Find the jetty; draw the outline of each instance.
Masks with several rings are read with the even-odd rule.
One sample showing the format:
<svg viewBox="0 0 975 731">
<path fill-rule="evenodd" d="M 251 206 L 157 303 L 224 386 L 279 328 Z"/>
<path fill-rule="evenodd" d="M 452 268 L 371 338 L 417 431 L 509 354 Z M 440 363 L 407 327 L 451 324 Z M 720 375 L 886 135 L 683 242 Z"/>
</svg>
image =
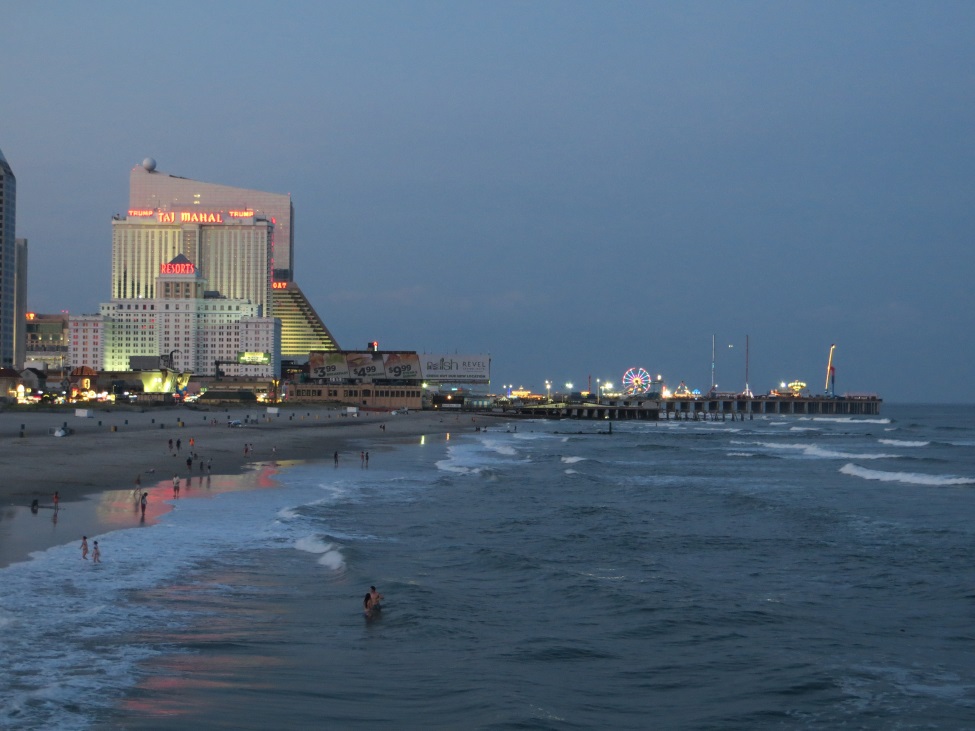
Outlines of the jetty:
<svg viewBox="0 0 975 731">
<path fill-rule="evenodd" d="M 530 418 L 600 420 L 741 420 L 770 415 L 783 416 L 876 416 L 880 414 L 881 397 L 871 395 L 867 396 L 766 396 L 752 397 L 728 396 L 660 399 L 656 400 L 631 398 L 598 403 L 560 402 L 514 405 L 504 408 L 504 414 Z"/>
</svg>

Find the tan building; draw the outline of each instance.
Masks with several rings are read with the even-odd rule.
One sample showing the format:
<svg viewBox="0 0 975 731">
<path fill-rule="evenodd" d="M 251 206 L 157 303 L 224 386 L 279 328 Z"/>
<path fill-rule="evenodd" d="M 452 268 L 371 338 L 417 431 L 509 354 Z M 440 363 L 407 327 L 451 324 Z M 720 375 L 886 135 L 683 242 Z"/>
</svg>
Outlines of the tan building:
<svg viewBox="0 0 975 731">
<path fill-rule="evenodd" d="M 282 358 L 305 358 L 310 350 L 339 350 L 332 335 L 295 281 L 293 210 L 290 194 L 279 194 L 198 181 L 157 171 L 155 161 L 150 158 L 131 170 L 129 207 L 125 215 L 118 215 L 120 240 L 113 244 L 113 297 L 149 297 L 154 274 L 152 269 L 180 253 L 197 263 L 210 288 L 232 298 L 245 298 L 264 306 L 264 315 L 282 319 Z M 268 226 L 266 243 L 247 229 L 246 224 Z"/>
</svg>

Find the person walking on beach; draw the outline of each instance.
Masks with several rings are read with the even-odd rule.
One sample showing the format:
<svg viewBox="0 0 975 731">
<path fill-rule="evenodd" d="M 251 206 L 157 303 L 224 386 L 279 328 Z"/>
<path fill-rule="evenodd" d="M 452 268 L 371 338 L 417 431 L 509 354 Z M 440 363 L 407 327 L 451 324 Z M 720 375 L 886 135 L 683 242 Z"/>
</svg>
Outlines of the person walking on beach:
<svg viewBox="0 0 975 731">
<path fill-rule="evenodd" d="M 337 468 L 339 459 L 339 455 L 337 451 L 335 451 L 333 456 L 334 462 L 334 464 Z"/>
<path fill-rule="evenodd" d="M 176 441 L 176 450 L 178 453 L 181 449 L 181 439 L 178 438 Z"/>
<path fill-rule="evenodd" d="M 141 515 L 144 520 L 147 505 L 148 492 L 143 492 L 140 500 L 141 508 Z"/>
<path fill-rule="evenodd" d="M 56 512 L 59 508 L 59 492 L 55 490 L 53 497 L 53 507 Z"/>
<path fill-rule="evenodd" d="M 99 546 L 98 541 L 94 541 L 93 545 L 93 549 L 92 556 L 93 563 L 100 563 L 100 557 L 101 555 Z"/>
<path fill-rule="evenodd" d="M 83 536 L 81 547 L 82 558 L 87 561 L 88 556 L 89 546 L 88 548 L 87 536 Z"/>
<path fill-rule="evenodd" d="M 368 467 L 369 461 L 369 453 L 367 450 L 365 453 L 365 466 Z"/>
<path fill-rule="evenodd" d="M 174 444 L 173 445 L 173 440 L 171 437 L 168 441 L 168 443 L 169 451 L 172 452 Z"/>
<path fill-rule="evenodd" d="M 180 479 L 178 475 L 174 475 L 173 480 L 173 489 L 174 497 L 178 499 L 180 487 Z"/>
</svg>

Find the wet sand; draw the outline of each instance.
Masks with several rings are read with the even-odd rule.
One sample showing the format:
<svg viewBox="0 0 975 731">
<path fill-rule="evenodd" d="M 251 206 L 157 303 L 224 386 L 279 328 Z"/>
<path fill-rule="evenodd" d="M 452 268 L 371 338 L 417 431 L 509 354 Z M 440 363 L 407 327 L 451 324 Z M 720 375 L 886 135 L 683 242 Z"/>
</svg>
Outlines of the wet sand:
<svg viewBox="0 0 975 731">
<path fill-rule="evenodd" d="M 265 406 L 196 408 L 188 406 L 147 409 L 116 408 L 92 411 L 90 419 L 76 416 L 74 411 L 42 412 L 0 411 L 0 567 L 26 559 L 30 552 L 90 537 L 120 528 L 152 524 L 169 509 L 174 474 L 181 477 L 180 499 L 211 495 L 228 490 L 247 489 L 272 479 L 276 472 L 292 463 L 313 460 L 331 460 L 337 450 L 340 465 L 360 466 L 360 450 L 380 451 L 384 443 L 471 427 L 460 417 L 431 411 L 394 415 L 388 412 L 359 412 L 359 416 L 345 416 L 345 410 L 334 407 L 281 405 L 277 414 L 269 414 Z M 150 493 L 145 521 L 141 520 L 138 497 L 141 492 Z M 53 437 L 54 430 L 65 425 L 72 431 L 67 437 Z M 53 492 L 59 492 L 59 510 L 53 510 Z M 198 456 L 189 467 L 186 461 L 194 452 Z M 243 422 L 241 427 L 227 427 L 233 421 Z M 33 500 L 39 501 L 36 512 L 30 509 Z"/>
</svg>

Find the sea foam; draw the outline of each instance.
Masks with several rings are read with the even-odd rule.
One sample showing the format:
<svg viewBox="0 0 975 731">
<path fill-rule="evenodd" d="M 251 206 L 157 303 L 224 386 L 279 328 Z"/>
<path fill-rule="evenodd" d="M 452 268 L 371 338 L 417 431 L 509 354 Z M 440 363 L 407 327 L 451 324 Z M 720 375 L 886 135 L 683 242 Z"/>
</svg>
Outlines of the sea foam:
<svg viewBox="0 0 975 731">
<path fill-rule="evenodd" d="M 848 475 L 864 479 L 885 482 L 898 482 L 907 484 L 931 486 L 954 486 L 975 484 L 975 478 L 969 478 L 950 475 L 935 475 L 901 472 L 891 472 L 867 469 L 850 463 L 840 468 L 839 472 Z"/>
</svg>

